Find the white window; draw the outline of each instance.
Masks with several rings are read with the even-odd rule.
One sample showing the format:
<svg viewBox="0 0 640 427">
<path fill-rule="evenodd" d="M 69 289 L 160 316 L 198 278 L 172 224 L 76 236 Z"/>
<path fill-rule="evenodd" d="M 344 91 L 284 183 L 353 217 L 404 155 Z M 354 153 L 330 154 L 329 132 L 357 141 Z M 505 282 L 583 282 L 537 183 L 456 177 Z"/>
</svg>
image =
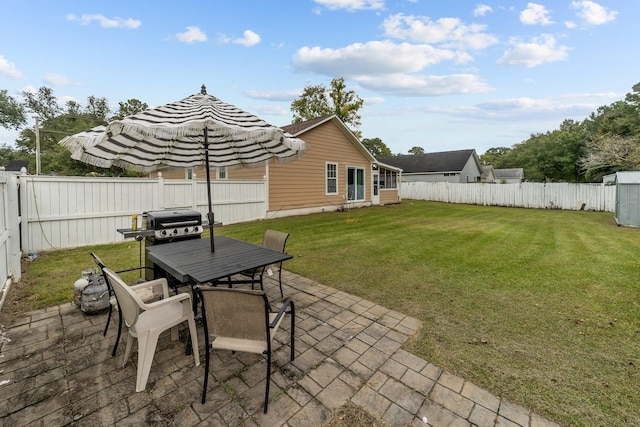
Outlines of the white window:
<svg viewBox="0 0 640 427">
<path fill-rule="evenodd" d="M 337 163 L 326 163 L 326 194 L 337 194 L 338 190 L 337 189 Z"/>
<path fill-rule="evenodd" d="M 193 179 L 193 175 L 194 173 L 193 168 L 187 168 L 185 173 L 185 177 L 188 181 L 189 180 Z"/>
<path fill-rule="evenodd" d="M 218 179 L 223 180 L 227 178 L 226 171 L 226 167 L 218 167 L 217 170 Z"/>
<path fill-rule="evenodd" d="M 364 168 L 358 167 L 347 167 L 347 201 L 365 201 L 365 177 Z"/>
</svg>

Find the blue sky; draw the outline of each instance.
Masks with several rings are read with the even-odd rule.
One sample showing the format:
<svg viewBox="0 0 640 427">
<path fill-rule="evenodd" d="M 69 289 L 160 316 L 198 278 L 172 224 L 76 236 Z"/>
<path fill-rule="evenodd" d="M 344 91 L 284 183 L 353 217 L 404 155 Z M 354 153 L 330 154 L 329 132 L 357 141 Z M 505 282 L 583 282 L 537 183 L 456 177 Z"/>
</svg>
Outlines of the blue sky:
<svg viewBox="0 0 640 427">
<path fill-rule="evenodd" d="M 152 106 L 176 101 L 198 92 L 205 83 L 208 93 L 257 115 L 276 126 L 291 124 L 290 103 L 309 85 L 328 85 L 333 78 L 344 77 L 348 88 L 364 99 L 360 130 L 364 138 L 381 138 L 394 154 L 405 153 L 415 145 L 429 152 L 474 148 L 480 154 L 492 147 L 510 147 L 527 139 L 531 134 L 556 129 L 564 119 L 582 120 L 599 107 L 622 99 L 640 79 L 639 2 L 634 0 L 587 0 L 505 1 L 365 0 L 107 1 L 3 0 L 0 6 L 0 87 L 14 96 L 46 85 L 63 101 L 73 98 L 84 105 L 88 96 L 107 97 L 114 112 L 120 102 L 134 97 Z M 0 143 L 12 144 L 18 133 L 0 128 Z"/>
</svg>

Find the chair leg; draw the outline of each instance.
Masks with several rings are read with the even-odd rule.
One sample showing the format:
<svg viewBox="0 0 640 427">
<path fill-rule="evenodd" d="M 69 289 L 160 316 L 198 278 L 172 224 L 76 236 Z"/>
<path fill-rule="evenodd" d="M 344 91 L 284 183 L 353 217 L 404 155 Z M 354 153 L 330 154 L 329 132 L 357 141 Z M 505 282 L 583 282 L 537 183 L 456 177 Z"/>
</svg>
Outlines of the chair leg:
<svg viewBox="0 0 640 427">
<path fill-rule="evenodd" d="M 116 339 L 112 353 L 112 357 L 115 356 L 118 346 L 121 337 L 122 325 L 122 314 L 119 312 L 118 314 L 119 318 L 117 335 Z"/>
<path fill-rule="evenodd" d="M 295 357 L 295 306 L 292 300 L 291 303 L 291 309 L 290 313 L 291 319 L 291 323 L 290 330 L 291 328 L 290 339 L 290 355 L 291 361 L 293 361 Z"/>
<path fill-rule="evenodd" d="M 138 336 L 138 364 L 137 371 L 136 392 L 145 391 L 146 386 L 158 341 L 159 335 L 158 333 L 151 333 L 150 331 L 146 331 Z"/>
<path fill-rule="evenodd" d="M 207 339 L 205 351 L 206 362 L 205 360 L 205 375 L 203 385 L 203 389 L 202 394 L 201 403 L 204 404 L 206 399 L 206 395 L 208 382 L 209 371 L 210 357 L 210 346 Z"/>
<path fill-rule="evenodd" d="M 271 354 L 269 351 L 267 354 L 267 365 L 266 386 L 265 395 L 264 408 L 264 412 L 266 415 L 268 408 L 269 393 L 270 385 L 271 362 Z"/>
<path fill-rule="evenodd" d="M 124 367 L 126 364 L 130 356 L 134 337 L 129 333 L 128 336 L 122 366 Z"/>
<path fill-rule="evenodd" d="M 192 350 L 194 356 L 195 366 L 199 366 L 200 364 L 199 351 L 197 335 L 197 331 L 194 318 L 188 319 L 189 331 L 191 343 Z"/>
<path fill-rule="evenodd" d="M 111 318 L 113 309 L 113 306 L 110 302 L 109 306 L 108 317 L 103 334 L 103 337 L 106 336 L 106 335 Z"/>
</svg>

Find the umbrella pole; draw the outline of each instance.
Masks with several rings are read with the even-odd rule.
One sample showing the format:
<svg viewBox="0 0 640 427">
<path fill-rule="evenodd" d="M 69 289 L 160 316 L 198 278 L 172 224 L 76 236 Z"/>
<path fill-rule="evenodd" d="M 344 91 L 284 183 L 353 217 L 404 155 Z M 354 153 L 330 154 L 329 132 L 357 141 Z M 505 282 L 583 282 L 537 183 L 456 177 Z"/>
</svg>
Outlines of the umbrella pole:
<svg viewBox="0 0 640 427">
<path fill-rule="evenodd" d="M 214 237 L 214 215 L 212 209 L 211 179 L 210 178 L 209 156 L 208 145 L 208 130 L 205 126 L 204 133 L 204 138 L 205 160 L 206 178 L 207 184 L 208 206 L 207 220 L 209 225 L 210 237 L 211 253 L 215 252 Z"/>
</svg>

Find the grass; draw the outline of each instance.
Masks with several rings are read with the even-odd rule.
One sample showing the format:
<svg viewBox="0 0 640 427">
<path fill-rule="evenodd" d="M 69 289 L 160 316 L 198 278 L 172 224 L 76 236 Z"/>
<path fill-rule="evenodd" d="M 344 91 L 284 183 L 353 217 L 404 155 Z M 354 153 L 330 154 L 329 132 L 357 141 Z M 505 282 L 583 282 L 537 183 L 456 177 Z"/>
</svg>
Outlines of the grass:
<svg viewBox="0 0 640 427">
<path fill-rule="evenodd" d="M 640 274 L 640 230 L 616 227 L 612 213 L 504 208 L 448 204 L 408 200 L 396 205 L 269 220 L 221 227 L 218 233 L 260 244 L 264 229 L 271 228 L 291 233 L 286 250 L 295 257 L 286 263 L 286 269 L 425 321 L 423 329 L 407 350 L 512 402 L 520 404 L 565 426 L 615 426 L 640 425 L 640 290 L 636 281 Z M 138 261 L 137 242 L 44 253 L 25 265 L 23 279 L 6 302 L 12 312 L 43 307 L 73 299 L 73 284 L 84 268 L 93 266 L 88 251 L 96 250 L 107 264 L 122 268 Z"/>
</svg>

